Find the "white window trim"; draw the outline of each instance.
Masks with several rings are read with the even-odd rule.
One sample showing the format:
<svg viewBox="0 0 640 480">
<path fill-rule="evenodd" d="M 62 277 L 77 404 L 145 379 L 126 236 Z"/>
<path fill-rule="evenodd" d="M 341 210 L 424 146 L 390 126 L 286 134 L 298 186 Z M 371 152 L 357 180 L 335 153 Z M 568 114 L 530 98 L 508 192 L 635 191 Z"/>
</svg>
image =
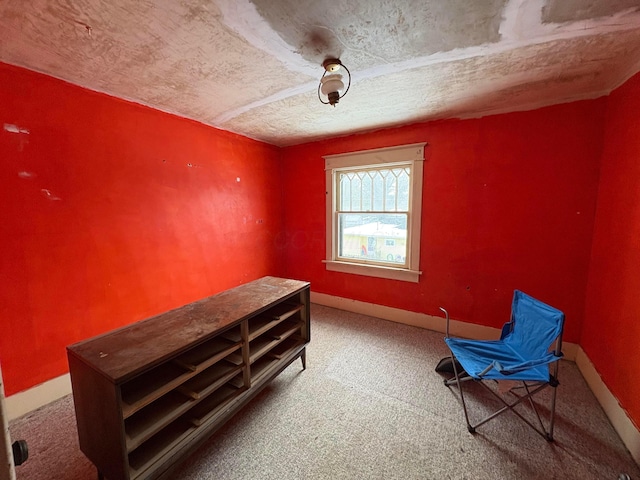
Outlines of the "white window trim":
<svg viewBox="0 0 640 480">
<path fill-rule="evenodd" d="M 423 167 L 426 142 L 414 144 L 325 156 L 326 198 L 326 256 L 324 261 L 327 270 L 383 278 L 406 281 L 417 283 L 422 272 L 419 270 L 420 260 L 420 247 Z M 412 173 L 410 217 L 411 226 L 409 242 L 410 262 L 408 268 L 374 265 L 336 260 L 334 209 L 336 198 L 334 175 L 335 169 L 365 166 L 379 166 L 396 162 L 412 162 Z"/>
</svg>

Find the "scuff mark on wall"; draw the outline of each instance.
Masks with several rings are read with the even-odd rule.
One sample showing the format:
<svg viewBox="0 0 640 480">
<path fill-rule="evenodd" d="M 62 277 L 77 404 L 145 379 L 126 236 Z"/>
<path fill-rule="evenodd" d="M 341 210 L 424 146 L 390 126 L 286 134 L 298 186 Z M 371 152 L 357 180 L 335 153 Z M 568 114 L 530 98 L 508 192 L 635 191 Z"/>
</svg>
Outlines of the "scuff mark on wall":
<svg viewBox="0 0 640 480">
<path fill-rule="evenodd" d="M 26 171 L 21 171 L 19 172 L 18 173 L 18 177 L 24 179 L 32 179 L 36 177 L 36 174 L 32 172 Z"/>
<path fill-rule="evenodd" d="M 22 128 L 14 124 L 9 124 L 5 123 L 4 126 L 4 130 L 10 133 L 24 134 L 28 135 L 30 133 L 28 129 L 24 128 Z"/>
<path fill-rule="evenodd" d="M 49 190 L 47 189 L 41 189 L 41 192 L 45 197 L 46 198 L 52 201 L 59 201 L 62 199 L 56 195 Z"/>
<path fill-rule="evenodd" d="M 20 135 L 19 139 L 18 152 L 22 152 L 25 144 L 29 142 L 26 136 L 30 134 L 30 132 L 28 129 L 20 127 L 14 124 L 5 123 L 3 128 L 6 132 Z"/>
</svg>

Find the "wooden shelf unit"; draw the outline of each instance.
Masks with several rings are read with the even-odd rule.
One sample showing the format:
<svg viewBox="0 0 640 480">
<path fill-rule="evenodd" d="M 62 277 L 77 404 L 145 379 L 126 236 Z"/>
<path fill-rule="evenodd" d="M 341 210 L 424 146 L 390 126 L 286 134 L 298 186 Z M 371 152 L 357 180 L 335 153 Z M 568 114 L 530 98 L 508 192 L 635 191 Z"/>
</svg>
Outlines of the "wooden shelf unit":
<svg viewBox="0 0 640 480">
<path fill-rule="evenodd" d="M 98 478 L 114 480 L 168 479 L 180 460 L 193 451 L 257 394 L 268 382 L 299 357 L 306 368 L 306 346 L 310 340 L 309 283 L 273 277 L 266 277 L 182 307 L 67 347 L 80 445 L 81 449 L 98 469 Z"/>
</svg>

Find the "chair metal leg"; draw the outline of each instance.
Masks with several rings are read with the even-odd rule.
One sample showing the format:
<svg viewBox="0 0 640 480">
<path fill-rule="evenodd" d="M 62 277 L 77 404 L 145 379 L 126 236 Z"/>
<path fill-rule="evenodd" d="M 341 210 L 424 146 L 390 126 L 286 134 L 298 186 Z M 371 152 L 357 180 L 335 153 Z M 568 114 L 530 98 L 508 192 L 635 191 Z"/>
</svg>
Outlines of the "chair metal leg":
<svg viewBox="0 0 640 480">
<path fill-rule="evenodd" d="M 468 431 L 473 434 L 475 431 L 475 427 L 472 426 L 470 422 L 463 391 L 459 374 L 456 364 L 457 363 L 452 352 L 451 356 L 456 384 L 458 388 L 462 402 L 465 419 L 467 426 Z M 452 384 L 445 381 L 445 385 L 449 386 Z M 469 379 L 472 377 L 465 377 L 464 381 Z"/>
<path fill-rule="evenodd" d="M 504 406 L 475 424 L 471 424 L 462 386 L 465 381 L 473 380 L 473 377 L 465 377 L 461 378 L 457 368 L 456 369 L 453 353 L 452 356 L 452 363 L 454 367 L 454 377 L 445 380 L 444 384 L 449 387 L 455 384 L 459 390 L 468 431 L 475 434 L 477 428 L 508 410 L 510 410 L 524 422 L 548 441 L 553 441 L 553 431 L 555 415 L 555 405 L 558 381 L 552 375 L 551 382 L 532 385 L 523 382 L 522 388 L 527 393 L 524 395 L 519 395 L 512 390 L 510 393 L 515 396 L 517 400 L 513 402 L 508 402 L 500 395 L 482 381 L 478 382 L 503 404 Z M 535 394 L 548 387 L 552 387 L 553 391 L 551 400 L 549 426 L 548 431 L 544 426 L 542 419 L 532 398 Z M 539 426 L 535 425 L 514 408 L 525 401 L 529 402 L 531 408 L 538 420 Z"/>
<path fill-rule="evenodd" d="M 551 404 L 550 421 L 548 436 L 548 441 L 553 441 L 553 437 L 555 418 L 555 409 L 556 401 L 557 387 L 559 383 L 557 379 L 558 377 L 559 365 L 560 361 L 556 361 L 553 366 L 553 372 L 550 384 L 553 389 Z"/>
<path fill-rule="evenodd" d="M 555 409 L 557 389 L 557 385 L 550 385 L 553 389 L 551 404 L 550 419 L 549 430 L 547 434 L 547 440 L 552 441 L 554 440 L 553 436 L 555 419 Z"/>
<path fill-rule="evenodd" d="M 522 381 L 523 387 L 527 393 L 528 400 L 529 404 L 537 419 L 541 431 L 545 433 L 548 438 L 548 433 L 545 428 L 537 408 L 534 402 L 533 403 L 532 395 L 526 382 Z"/>
<path fill-rule="evenodd" d="M 535 389 L 531 390 L 527 389 L 527 394 L 523 396 L 515 395 L 517 399 L 515 402 L 509 403 L 503 398 L 482 382 L 479 383 L 505 406 L 476 424 L 475 428 L 485 423 L 508 410 L 512 412 L 533 429 L 547 440 L 552 441 L 552 438 L 549 433 L 544 427 L 539 428 L 532 423 L 514 408 L 525 400 L 531 401 L 531 398 L 536 394 L 547 387 L 552 386 L 548 383 L 539 384 Z M 534 405 L 534 412 L 538 415 L 538 419 L 542 425 L 541 420 Z"/>
</svg>

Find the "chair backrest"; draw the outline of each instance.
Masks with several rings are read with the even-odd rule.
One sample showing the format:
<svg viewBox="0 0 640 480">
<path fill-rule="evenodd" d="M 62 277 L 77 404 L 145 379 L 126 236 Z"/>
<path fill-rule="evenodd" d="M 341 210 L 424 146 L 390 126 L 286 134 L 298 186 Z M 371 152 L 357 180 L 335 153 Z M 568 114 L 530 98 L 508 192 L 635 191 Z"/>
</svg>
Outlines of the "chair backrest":
<svg viewBox="0 0 640 480">
<path fill-rule="evenodd" d="M 562 334 L 565 313 L 515 289 L 512 305 L 511 330 L 504 338 L 504 342 L 508 344 L 526 359 L 542 358 L 548 351 L 554 341 Z"/>
</svg>

